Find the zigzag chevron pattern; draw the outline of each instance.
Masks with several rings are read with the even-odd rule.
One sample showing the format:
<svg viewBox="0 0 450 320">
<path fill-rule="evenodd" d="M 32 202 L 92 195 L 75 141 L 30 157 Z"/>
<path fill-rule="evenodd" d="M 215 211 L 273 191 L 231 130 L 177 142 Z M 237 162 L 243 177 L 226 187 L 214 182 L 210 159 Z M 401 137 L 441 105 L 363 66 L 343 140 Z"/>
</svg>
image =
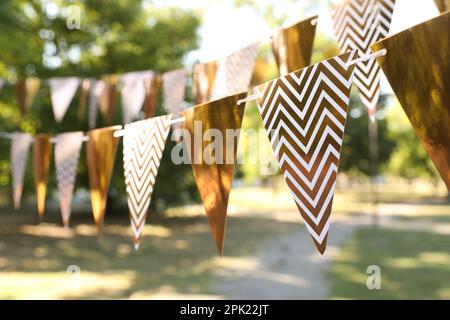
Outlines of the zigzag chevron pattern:
<svg viewBox="0 0 450 320">
<path fill-rule="evenodd" d="M 74 188 L 77 172 L 78 162 L 84 134 L 81 132 L 72 132 L 60 134 L 56 137 L 55 154 L 56 176 L 57 184 L 59 192 L 59 198 L 62 220 L 65 227 L 68 227 L 71 213 L 71 207 Z"/>
<path fill-rule="evenodd" d="M 20 209 L 21 197 L 22 197 L 23 183 L 28 155 L 30 146 L 33 141 L 33 138 L 30 134 L 17 132 L 12 134 L 11 155 L 11 170 L 12 176 L 13 198 L 13 203 L 16 210 Z"/>
<path fill-rule="evenodd" d="M 362 54 L 371 54 L 370 45 L 384 38 L 388 35 L 395 5 L 395 0 L 347 0 L 336 6 L 332 16 L 334 29 L 342 53 L 357 49 Z M 375 59 L 370 59 L 357 65 L 355 71 L 355 83 L 359 90 L 361 99 L 363 103 L 368 109 L 372 122 L 375 118 L 376 106 L 378 102 L 380 91 L 381 70 Z"/>
<path fill-rule="evenodd" d="M 329 219 L 331 211 L 335 185 L 353 76 L 354 66 L 347 66 L 346 63 L 356 57 L 358 51 L 354 51 L 341 55 L 271 81 L 256 88 L 256 92 L 259 98 L 257 104 L 276 156 L 278 160 L 282 171 L 300 212 L 319 252 L 323 254 L 326 248 L 329 226 Z"/>
<path fill-rule="evenodd" d="M 135 248 L 138 249 L 142 237 L 142 233 L 145 223 L 148 207 L 149 207 L 152 193 L 165 144 L 170 128 L 171 115 L 168 115 L 135 122 L 126 126 L 125 129 L 123 153 L 124 171 L 128 204 Z"/>
</svg>

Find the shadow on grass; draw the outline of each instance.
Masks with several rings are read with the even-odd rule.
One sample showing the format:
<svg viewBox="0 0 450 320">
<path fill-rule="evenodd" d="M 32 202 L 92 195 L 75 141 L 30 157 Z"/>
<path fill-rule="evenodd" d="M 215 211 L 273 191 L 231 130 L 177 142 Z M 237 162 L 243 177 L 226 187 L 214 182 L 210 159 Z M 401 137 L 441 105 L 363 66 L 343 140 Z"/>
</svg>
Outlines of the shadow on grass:
<svg viewBox="0 0 450 320">
<path fill-rule="evenodd" d="M 346 299 L 450 299 L 450 237 L 433 233 L 370 228 L 363 228 L 358 230 L 352 240 L 344 247 L 339 259 L 333 266 L 329 274 L 332 290 L 331 298 Z M 378 265 L 381 269 L 381 290 L 369 290 L 366 285 L 367 277 L 366 270 L 369 265 Z"/>
<path fill-rule="evenodd" d="M 57 298 L 126 298 L 139 293 L 146 297 L 163 288 L 167 288 L 175 293 L 202 294 L 208 291 L 209 280 L 214 267 L 214 260 L 218 258 L 206 216 L 166 218 L 149 216 L 140 249 L 136 253 L 133 249 L 128 217 L 106 217 L 104 235 L 100 239 L 96 236 L 92 218 L 88 215 L 77 215 L 72 218 L 72 229 L 66 230 L 60 226 L 59 217 L 55 214 L 47 216 L 45 224 L 36 225 L 34 214 L 23 215 L 1 214 L 0 220 L 0 254 L 0 273 L 13 273 L 18 277 L 35 274 L 56 275 L 64 276 L 69 265 L 79 266 L 82 274 L 92 274 L 102 276 L 113 275 L 115 280 L 123 276 L 125 284 L 116 288 L 106 290 L 100 286 L 73 294 L 67 291 L 56 294 Z M 225 244 L 225 256 L 240 257 L 257 253 L 268 240 L 300 228 L 298 223 L 281 222 L 265 218 L 235 217 L 231 215 L 228 219 L 228 225 Z M 20 297 L 20 291 L 15 297 Z"/>
</svg>

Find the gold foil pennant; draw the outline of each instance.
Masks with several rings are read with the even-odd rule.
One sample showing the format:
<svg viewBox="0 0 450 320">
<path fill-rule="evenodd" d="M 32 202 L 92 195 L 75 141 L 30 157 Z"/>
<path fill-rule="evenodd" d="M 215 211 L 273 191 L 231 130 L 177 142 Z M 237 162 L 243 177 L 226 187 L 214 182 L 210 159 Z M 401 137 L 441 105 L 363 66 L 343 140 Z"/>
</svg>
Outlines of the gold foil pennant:
<svg viewBox="0 0 450 320">
<path fill-rule="evenodd" d="M 33 168 L 34 172 L 35 182 L 37 197 L 37 209 L 39 216 L 40 220 L 42 220 L 44 216 L 45 208 L 45 202 L 47 186 L 48 175 L 49 171 L 52 146 L 50 140 L 50 135 L 40 134 L 35 137 L 33 148 Z"/>
<path fill-rule="evenodd" d="M 16 99 L 22 115 L 25 115 L 31 107 L 34 99 L 41 85 L 41 79 L 33 77 L 28 78 L 19 80 L 16 84 Z"/>
<path fill-rule="evenodd" d="M 375 52 L 386 48 L 387 54 L 377 59 L 378 60 L 404 110 L 424 147 L 436 166 L 448 189 L 450 190 L 450 61 L 449 57 L 450 47 L 450 11 L 440 16 L 422 23 L 379 42 L 371 46 Z"/>
<path fill-rule="evenodd" d="M 183 138 L 187 144 L 195 180 L 206 212 L 218 252 L 222 255 L 228 202 L 235 163 L 238 139 L 239 135 L 235 138 L 228 138 L 226 131 L 240 129 L 244 112 L 245 105 L 237 105 L 237 100 L 245 98 L 246 93 L 242 93 L 200 105 L 182 112 L 185 118 L 184 127 L 191 134 L 189 143 L 184 136 Z M 221 132 L 221 136 L 213 138 L 214 142 L 219 142 L 214 139 L 221 139 L 218 149 L 211 153 L 207 152 L 212 142 L 204 136 L 211 129 Z"/>
<path fill-rule="evenodd" d="M 450 0 L 434 0 L 435 3 L 438 8 L 438 9 L 441 13 L 445 13 L 443 12 L 450 10 Z"/>
<path fill-rule="evenodd" d="M 196 104 L 201 104 L 207 102 L 211 99 L 212 94 L 215 83 L 217 72 L 219 65 L 219 61 L 213 61 L 206 63 L 199 63 L 194 66 L 193 80 L 192 89 Z"/>
<path fill-rule="evenodd" d="M 280 75 L 285 75 L 289 73 L 303 68 L 310 65 L 315 34 L 318 16 L 314 16 L 287 28 L 285 28 L 279 31 L 273 36 L 272 49 L 279 71 Z"/>
</svg>

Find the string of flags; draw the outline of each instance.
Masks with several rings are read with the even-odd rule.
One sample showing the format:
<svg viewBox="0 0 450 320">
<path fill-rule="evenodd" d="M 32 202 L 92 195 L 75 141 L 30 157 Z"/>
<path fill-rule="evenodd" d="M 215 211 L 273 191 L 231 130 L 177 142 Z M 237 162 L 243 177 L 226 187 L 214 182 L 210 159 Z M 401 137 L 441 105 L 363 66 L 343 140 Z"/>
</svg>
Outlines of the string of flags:
<svg viewBox="0 0 450 320">
<path fill-rule="evenodd" d="M 52 95 L 55 117 L 62 119 L 73 92 L 81 85 L 85 98 L 80 104 L 94 114 L 92 105 L 100 105 L 99 110 L 108 116 L 116 97 L 114 88 L 120 83 L 126 125 L 91 129 L 86 135 L 82 132 L 68 132 L 52 137 L 43 133 L 34 137 L 26 133 L 0 133 L 0 137 L 11 138 L 12 183 L 14 207 L 19 209 L 28 150 L 33 144 L 33 161 L 37 198 L 37 210 L 42 220 L 45 210 L 45 196 L 53 142 L 55 146 L 56 175 L 63 225 L 69 225 L 76 174 L 82 143 L 86 141 L 87 161 L 93 217 L 101 235 L 109 187 L 118 146 L 118 139 L 123 136 L 123 157 L 125 184 L 133 241 L 137 250 L 142 240 L 144 227 L 162 156 L 171 127 L 180 128 L 190 135 L 180 134 L 178 142 L 186 146 L 194 176 L 219 254 L 223 254 L 229 194 L 231 189 L 239 134 L 235 144 L 218 152 L 210 147 L 210 141 L 201 139 L 201 148 L 196 147 L 196 122 L 201 122 L 204 132 L 211 128 L 225 136 L 228 131 L 238 131 L 242 125 L 245 103 L 254 99 L 284 177 L 299 211 L 317 249 L 321 254 L 325 253 L 330 226 L 330 219 L 352 84 L 356 84 L 369 109 L 378 98 L 380 65 L 386 75 L 419 137 L 450 190 L 450 97 L 446 89 L 450 84 L 450 63 L 447 56 L 450 43 L 450 11 L 386 39 L 395 4 L 394 0 L 348 0 L 336 7 L 333 16 L 335 28 L 342 54 L 310 65 L 317 16 L 275 33 L 272 46 L 281 76 L 255 87 L 252 94 L 247 96 L 251 75 L 260 43 L 255 43 L 223 59 L 196 65 L 192 81 L 196 106 L 185 109 L 183 103 L 187 73 L 185 69 L 171 71 L 162 75 L 164 104 L 168 114 L 135 121 L 141 109 L 147 102 L 152 87 L 159 86 L 153 71 L 135 72 L 102 79 L 77 80 L 70 78 L 52 79 L 49 85 L 60 93 Z M 29 77 L 22 85 L 31 87 L 35 93 L 40 84 Z M 29 107 L 29 91 L 22 99 L 24 111 Z M 197 161 L 205 156 L 206 150 L 211 161 Z M 420 78 L 410 67 L 420 67 Z M 219 161 L 222 156 L 230 161 Z"/>
</svg>

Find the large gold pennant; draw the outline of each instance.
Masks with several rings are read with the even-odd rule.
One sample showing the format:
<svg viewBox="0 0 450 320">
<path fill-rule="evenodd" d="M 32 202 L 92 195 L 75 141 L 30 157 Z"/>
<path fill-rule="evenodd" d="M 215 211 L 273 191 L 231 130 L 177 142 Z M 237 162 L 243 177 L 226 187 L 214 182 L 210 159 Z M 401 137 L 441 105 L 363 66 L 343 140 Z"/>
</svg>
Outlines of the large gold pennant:
<svg viewBox="0 0 450 320">
<path fill-rule="evenodd" d="M 318 16 L 315 16 L 287 28 L 282 29 L 275 34 L 273 38 L 272 47 L 273 52 L 279 71 L 280 75 L 285 75 L 289 73 L 303 68 L 310 65 L 313 46 Z"/>
<path fill-rule="evenodd" d="M 446 11 L 450 10 L 450 0 L 434 0 L 435 3 L 441 13 L 442 13 Z"/>
<path fill-rule="evenodd" d="M 104 218 L 109 187 L 114 165 L 118 142 L 118 139 L 114 137 L 114 132 L 122 127 L 120 126 L 114 126 L 92 130 L 88 132 L 87 153 L 87 159 L 89 180 L 91 191 L 91 201 L 93 214 L 97 227 L 98 233 L 102 233 L 103 222 Z"/>
<path fill-rule="evenodd" d="M 47 184 L 49 169 L 50 165 L 51 153 L 52 148 L 50 140 L 50 136 L 46 134 L 40 134 L 35 136 L 33 150 L 33 168 L 34 172 L 35 182 L 37 197 L 37 209 L 39 216 L 40 220 L 42 220 L 44 215 L 45 207 L 45 203 Z"/>
<path fill-rule="evenodd" d="M 379 42 L 372 46 L 373 50 L 378 51 L 386 48 L 387 54 L 378 60 L 404 110 L 408 117 L 424 147 L 436 166 L 447 186 L 450 191 L 450 61 L 449 57 L 450 47 L 450 11 L 436 18 L 427 21 Z"/>
<path fill-rule="evenodd" d="M 217 72 L 219 64 L 219 61 L 213 61 L 206 63 L 200 63 L 195 65 L 194 68 L 192 88 L 196 104 L 200 104 L 208 102 L 211 98 L 213 90 L 215 83 Z"/>
<path fill-rule="evenodd" d="M 204 206 L 218 251 L 222 256 L 227 212 L 228 201 L 235 163 L 238 138 L 231 140 L 227 134 L 227 130 L 236 130 L 241 128 L 245 105 L 237 105 L 237 101 L 245 97 L 247 93 L 241 93 L 194 107 L 182 112 L 185 118 L 184 127 L 190 134 L 190 142 L 185 141 L 188 145 L 188 150 L 196 183 Z M 215 150 L 215 152 L 207 153 L 215 139 L 222 139 L 223 150 Z M 209 128 L 220 132 L 222 137 L 214 137 L 212 142 L 208 139 L 204 139 L 203 133 L 207 134 Z"/>
</svg>

